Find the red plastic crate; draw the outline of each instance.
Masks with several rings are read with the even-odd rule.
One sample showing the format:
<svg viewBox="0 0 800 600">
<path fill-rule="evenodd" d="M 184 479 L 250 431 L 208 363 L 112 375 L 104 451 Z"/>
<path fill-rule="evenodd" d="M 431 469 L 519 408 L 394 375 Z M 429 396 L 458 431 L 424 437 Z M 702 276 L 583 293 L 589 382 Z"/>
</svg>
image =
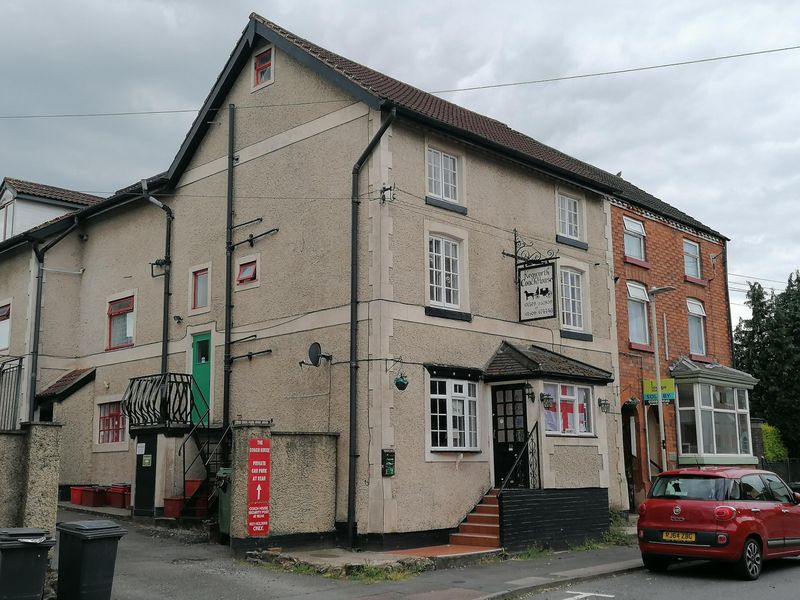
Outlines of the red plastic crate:
<svg viewBox="0 0 800 600">
<path fill-rule="evenodd" d="M 180 518 L 182 509 L 184 505 L 185 499 L 182 497 L 166 497 L 164 500 L 164 517 L 171 518 Z"/>
<path fill-rule="evenodd" d="M 116 508 L 126 508 L 126 493 L 122 490 L 116 490 L 112 488 L 106 492 L 106 501 L 109 506 Z"/>
<path fill-rule="evenodd" d="M 82 489 L 81 494 L 81 505 L 94 507 L 105 506 L 106 502 L 106 489 L 97 487 L 87 487 Z"/>
<path fill-rule="evenodd" d="M 85 486 L 70 486 L 70 503 L 77 505 L 81 505 L 82 492 L 85 488 L 86 490 Z"/>
</svg>

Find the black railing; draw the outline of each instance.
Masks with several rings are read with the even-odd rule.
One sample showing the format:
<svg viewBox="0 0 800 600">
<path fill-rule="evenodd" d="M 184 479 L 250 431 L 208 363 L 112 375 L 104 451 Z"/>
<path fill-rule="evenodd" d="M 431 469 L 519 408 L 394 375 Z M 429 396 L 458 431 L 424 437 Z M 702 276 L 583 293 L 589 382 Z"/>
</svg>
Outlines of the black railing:
<svg viewBox="0 0 800 600">
<path fill-rule="evenodd" d="M 528 479 L 528 487 L 531 489 L 541 489 L 541 483 L 539 457 L 539 448 L 538 421 L 530 431 L 524 446 L 517 456 L 512 466 L 504 478 L 498 492 L 498 496 L 502 495 L 508 483 L 513 480 L 518 481 L 524 481 L 523 473 L 518 473 L 517 470 L 524 468 L 521 462 L 522 456 L 527 456 Z"/>
<path fill-rule="evenodd" d="M 0 430 L 10 430 L 17 429 L 19 425 L 18 413 L 19 409 L 21 386 L 21 380 L 23 357 L 0 357 Z"/>
<path fill-rule="evenodd" d="M 207 414 L 207 405 L 203 399 L 202 404 L 195 401 L 196 393 L 192 393 L 197 387 L 191 375 L 184 373 L 167 373 L 131 378 L 121 401 L 123 413 L 129 418 L 129 427 L 133 429 L 145 427 L 187 428 L 193 426 L 193 414 Z"/>
</svg>

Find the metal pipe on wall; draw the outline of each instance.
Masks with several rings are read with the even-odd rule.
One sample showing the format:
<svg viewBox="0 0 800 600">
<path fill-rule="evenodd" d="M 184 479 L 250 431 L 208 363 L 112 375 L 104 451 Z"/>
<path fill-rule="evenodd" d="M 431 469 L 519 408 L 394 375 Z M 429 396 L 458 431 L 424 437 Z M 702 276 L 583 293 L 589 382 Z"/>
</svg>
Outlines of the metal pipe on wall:
<svg viewBox="0 0 800 600">
<path fill-rule="evenodd" d="M 226 211 L 226 252 L 225 295 L 224 355 L 223 363 L 223 431 L 228 429 L 230 417 L 230 393 L 232 364 L 231 357 L 231 336 L 233 301 L 232 297 L 233 265 L 233 211 L 234 189 L 234 160 L 235 108 L 234 104 L 229 104 L 228 137 L 227 190 Z M 228 452 L 229 448 L 226 444 L 223 454 L 226 462 L 229 457 Z"/>
</svg>

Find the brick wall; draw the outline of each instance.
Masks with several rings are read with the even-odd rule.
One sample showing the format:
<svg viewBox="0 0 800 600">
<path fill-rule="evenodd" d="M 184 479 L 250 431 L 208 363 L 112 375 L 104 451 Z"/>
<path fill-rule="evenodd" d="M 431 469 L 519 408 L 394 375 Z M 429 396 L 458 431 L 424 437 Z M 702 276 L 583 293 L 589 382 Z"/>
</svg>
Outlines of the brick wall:
<svg viewBox="0 0 800 600">
<path fill-rule="evenodd" d="M 656 302 L 661 370 L 661 377 L 669 377 L 669 364 L 680 356 L 690 355 L 687 298 L 697 299 L 703 303 L 706 314 L 705 325 L 706 356 L 693 358 L 731 365 L 731 335 L 729 323 L 729 307 L 726 295 L 727 279 L 724 251 L 724 240 L 714 239 L 681 229 L 676 225 L 639 212 L 635 209 L 612 205 L 612 227 L 616 296 L 618 337 L 620 357 L 620 398 L 623 403 L 633 396 L 642 401 L 642 380 L 656 378 L 652 343 L 653 337 L 648 306 L 648 325 L 651 349 L 632 347 L 629 341 L 626 281 L 639 282 L 647 288 L 666 286 L 676 287 L 676 291 L 659 295 Z M 630 465 L 635 485 L 635 500 L 640 501 L 649 486 L 648 481 L 644 408 L 641 402 L 636 409 L 625 409 L 625 417 L 634 416 L 637 454 Z M 623 215 L 645 223 L 645 263 L 637 264 L 625 259 Z M 702 282 L 693 282 L 686 279 L 684 271 L 683 239 L 698 243 L 700 248 Z M 671 404 L 664 408 L 665 434 L 667 441 L 668 468 L 677 467 L 677 461 L 669 459 L 678 455 L 675 410 Z M 654 410 L 649 422 L 651 440 L 658 440 L 658 424 Z M 651 444 L 651 461 L 661 463 L 660 451 L 656 442 Z M 665 341 L 664 314 L 667 320 Z"/>
</svg>

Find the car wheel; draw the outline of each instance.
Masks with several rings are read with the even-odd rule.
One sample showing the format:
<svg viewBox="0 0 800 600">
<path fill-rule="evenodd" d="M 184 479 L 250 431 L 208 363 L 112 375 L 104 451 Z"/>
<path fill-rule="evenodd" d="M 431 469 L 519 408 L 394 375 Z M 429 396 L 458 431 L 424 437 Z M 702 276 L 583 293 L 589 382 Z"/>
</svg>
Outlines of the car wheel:
<svg viewBox="0 0 800 600">
<path fill-rule="evenodd" d="M 646 569 L 652 572 L 663 572 L 667 570 L 671 561 L 667 558 L 650 554 L 642 553 L 642 561 Z"/>
<path fill-rule="evenodd" d="M 739 573 L 742 579 L 751 581 L 758 579 L 762 570 L 762 553 L 761 546 L 757 539 L 751 537 L 746 540 L 739 563 Z"/>
</svg>

